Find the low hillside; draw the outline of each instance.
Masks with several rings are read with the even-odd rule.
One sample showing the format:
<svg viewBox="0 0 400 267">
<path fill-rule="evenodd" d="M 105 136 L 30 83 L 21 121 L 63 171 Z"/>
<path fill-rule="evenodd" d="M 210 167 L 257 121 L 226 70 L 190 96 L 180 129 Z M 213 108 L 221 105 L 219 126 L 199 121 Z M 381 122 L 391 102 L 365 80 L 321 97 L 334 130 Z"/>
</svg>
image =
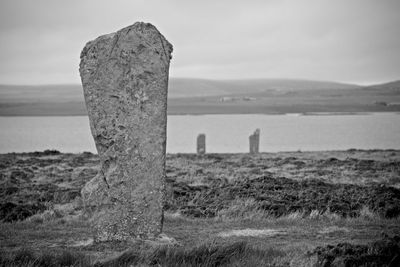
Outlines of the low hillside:
<svg viewBox="0 0 400 267">
<path fill-rule="evenodd" d="M 349 84 L 330 82 L 299 80 L 271 79 L 236 80 L 215 80 L 180 78 L 171 78 L 169 86 L 168 114 L 226 114 L 261 113 L 266 114 L 287 113 L 328 112 L 365 112 L 400 111 L 400 81 L 365 87 Z M 57 116 L 86 115 L 82 86 L 77 85 L 44 85 L 38 86 L 0 85 L 0 116 Z"/>
</svg>

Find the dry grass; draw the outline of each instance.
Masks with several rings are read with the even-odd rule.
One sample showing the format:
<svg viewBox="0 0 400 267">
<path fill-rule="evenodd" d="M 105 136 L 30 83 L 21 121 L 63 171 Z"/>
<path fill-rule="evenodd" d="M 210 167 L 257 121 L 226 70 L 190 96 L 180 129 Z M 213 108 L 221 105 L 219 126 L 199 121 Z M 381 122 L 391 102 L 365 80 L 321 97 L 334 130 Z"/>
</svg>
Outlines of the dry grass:
<svg viewBox="0 0 400 267">
<path fill-rule="evenodd" d="M 0 254 L 0 266 L 93 266 L 97 260 L 97 266 L 225 266 L 311 266 L 316 263 L 316 256 L 310 254 L 316 247 L 345 242 L 363 244 L 378 240 L 383 232 L 391 236 L 400 234 L 400 218 L 385 219 L 366 205 L 365 201 L 361 201 L 354 213 L 356 217 L 345 217 L 330 210 L 299 210 L 277 217 L 260 208 L 260 202 L 251 195 L 246 195 L 241 199 L 230 200 L 219 203 L 225 208 L 218 211 L 215 218 L 203 218 L 185 217 L 176 209 L 167 210 L 164 223 L 164 231 L 167 236 L 175 238 L 180 246 L 134 246 L 122 244 L 98 245 L 89 242 L 92 236 L 87 219 L 81 215 L 79 199 L 73 202 L 64 203 L 64 197 L 53 205 L 49 203 L 44 211 L 28 218 L 23 222 L 0 223 L 0 247 L 4 250 Z M 263 175 L 286 176 L 296 179 L 304 179 L 306 174 L 314 176 L 319 175 L 325 179 L 336 177 L 332 182 L 351 180 L 355 177 L 368 177 L 383 179 L 391 175 L 394 183 L 398 177 L 398 165 L 388 163 L 398 161 L 398 150 L 391 157 L 387 151 L 339 152 L 262 154 L 252 158 L 247 155 L 209 155 L 200 158 L 194 155 L 168 155 L 168 173 L 169 179 L 192 184 L 196 189 L 216 179 L 238 181 L 244 177 L 256 178 Z M 78 187 L 94 173 L 90 171 L 74 178 L 72 185 Z M 375 161 L 376 167 L 370 168 L 363 160 L 374 159 L 379 155 L 389 156 Z M 65 155 L 64 161 L 68 160 L 70 168 L 75 168 L 75 155 L 70 159 Z M 70 181 L 65 170 L 61 171 L 57 177 L 65 181 Z M 79 160 L 83 164 L 87 164 L 98 159 L 92 156 L 85 161 Z M 49 184 L 54 183 L 54 178 L 46 176 Z M 65 166 L 48 161 L 49 165 Z M 348 156 L 358 160 L 345 160 Z M 294 186 L 293 191 L 297 192 L 298 188 Z M 360 153 L 360 160 L 355 153 Z M 385 166 L 392 166 L 389 171 Z M 288 199 L 288 206 L 293 203 Z M 361 181 L 356 179 L 352 183 Z"/>
<path fill-rule="evenodd" d="M 344 217 L 336 213 L 329 210 L 322 211 L 318 210 L 312 210 L 311 212 L 297 211 L 278 217 L 274 216 L 260 208 L 258 203 L 253 199 L 235 199 L 227 208 L 220 210 L 214 220 L 221 221 L 250 220 L 272 220 L 280 222 L 301 221 L 301 220 L 332 221 L 337 222 L 346 220 L 349 221 L 375 221 L 388 220 L 384 218 L 376 212 L 371 211 L 370 207 L 364 206 L 358 212 L 359 215 L 354 217 Z M 400 217 L 396 217 L 389 220 L 396 221 L 400 221 Z M 179 216 L 178 212 L 175 216 Z"/>
<path fill-rule="evenodd" d="M 354 218 L 346 218 L 334 216 L 329 213 L 324 214 L 316 211 L 308 215 L 298 212 L 277 218 L 266 214 L 260 216 L 259 210 L 253 208 L 254 214 L 241 212 L 238 207 L 248 208 L 253 206 L 252 201 L 244 201 L 244 203 L 237 202 L 229 218 L 221 216 L 216 219 L 192 219 L 177 214 L 166 214 L 164 230 L 166 234 L 178 240 L 180 246 L 129 246 L 119 250 L 113 245 L 107 248 L 90 244 L 76 246 L 76 241 L 85 240 L 91 236 L 88 226 L 83 217 L 62 223 L 62 218 L 39 221 L 30 219 L 23 222 L 0 224 L 0 232 L 9 234 L 11 238 L 0 240 L 8 248 L 7 253 L 1 253 L 1 266 L 64 266 L 62 262 L 69 262 L 73 266 L 93 266 L 97 259 L 109 258 L 110 250 L 116 252 L 125 250 L 125 252 L 110 260 L 98 262 L 96 266 L 310 266 L 316 262 L 316 257 L 308 252 L 313 251 L 316 247 L 351 240 L 355 242 L 369 242 L 378 238 L 383 229 L 393 229 L 392 234 L 399 232 L 399 219 L 382 219 L 365 208 L 362 216 Z M 235 234 L 229 235 L 220 235 L 229 231 Z M 49 244 L 59 244 L 55 247 L 49 247 Z M 11 247 L 20 249 L 12 251 Z M 263 234 L 267 232 L 272 234 Z M 27 247 L 32 249 L 23 249 Z"/>
<path fill-rule="evenodd" d="M 216 218 L 221 220 L 240 219 L 263 219 L 268 217 L 268 214 L 260 208 L 257 202 L 253 199 L 237 199 L 232 202 L 228 208 L 218 211 Z"/>
<path fill-rule="evenodd" d="M 0 266 L 94 266 L 101 267 L 124 266 L 163 266 L 167 267 L 178 266 L 255 266 L 271 266 L 277 262 L 282 263 L 286 253 L 280 250 L 270 248 L 266 249 L 253 247 L 245 242 L 235 242 L 228 244 L 205 243 L 194 247 L 183 247 L 161 246 L 157 247 L 141 246 L 135 247 L 127 250 L 118 256 L 108 260 L 94 262 L 88 257 L 81 253 L 67 250 L 59 251 L 50 251 L 39 253 L 29 249 L 23 248 L 13 253 L 0 253 Z"/>
<path fill-rule="evenodd" d="M 0 266 L 16 267 L 18 266 L 41 267 L 76 266 L 92 266 L 90 259 L 83 254 L 75 251 L 66 250 L 58 251 L 44 251 L 40 253 L 35 252 L 31 249 L 27 248 L 22 248 L 13 253 L 0 252 Z"/>
</svg>

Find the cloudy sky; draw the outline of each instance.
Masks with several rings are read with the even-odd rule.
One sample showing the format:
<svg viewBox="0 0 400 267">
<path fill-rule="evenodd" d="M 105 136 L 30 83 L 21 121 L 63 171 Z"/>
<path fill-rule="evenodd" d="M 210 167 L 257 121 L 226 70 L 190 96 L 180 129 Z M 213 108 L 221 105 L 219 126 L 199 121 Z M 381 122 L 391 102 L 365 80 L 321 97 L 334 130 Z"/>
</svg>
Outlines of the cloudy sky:
<svg viewBox="0 0 400 267">
<path fill-rule="evenodd" d="M 266 78 L 294 78 L 324 80 L 370 84 L 400 79 L 400 0 L 254 0 L 243 1 L 231 0 L 115 0 L 111 1 L 89 0 L 0 0 L 0 84 L 35 84 L 80 83 L 78 69 L 80 52 L 86 42 L 100 35 L 112 32 L 138 21 L 150 22 L 155 25 L 174 46 L 170 72 L 172 77 L 187 77 L 219 79 Z"/>
</svg>

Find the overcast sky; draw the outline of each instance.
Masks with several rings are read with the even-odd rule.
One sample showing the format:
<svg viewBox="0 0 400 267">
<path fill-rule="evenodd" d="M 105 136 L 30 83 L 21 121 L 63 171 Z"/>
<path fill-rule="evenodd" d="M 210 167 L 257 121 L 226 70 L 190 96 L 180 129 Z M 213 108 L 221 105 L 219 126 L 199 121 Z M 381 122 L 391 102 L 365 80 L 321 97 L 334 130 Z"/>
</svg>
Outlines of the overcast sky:
<svg viewBox="0 0 400 267">
<path fill-rule="evenodd" d="M 400 0 L 394 0 L 246 0 L 239 1 L 231 0 L 158 0 L 122 0 L 116 1 L 82 0 L 0 0 L 0 84 L 19 84 L 80 83 L 78 69 L 80 52 L 86 42 L 100 35 L 116 31 L 137 21 L 149 22 L 155 25 L 174 47 L 170 73 L 172 77 L 187 77 L 219 79 L 266 78 L 292 78 L 326 80 L 366 84 L 383 82 L 400 79 Z"/>
</svg>

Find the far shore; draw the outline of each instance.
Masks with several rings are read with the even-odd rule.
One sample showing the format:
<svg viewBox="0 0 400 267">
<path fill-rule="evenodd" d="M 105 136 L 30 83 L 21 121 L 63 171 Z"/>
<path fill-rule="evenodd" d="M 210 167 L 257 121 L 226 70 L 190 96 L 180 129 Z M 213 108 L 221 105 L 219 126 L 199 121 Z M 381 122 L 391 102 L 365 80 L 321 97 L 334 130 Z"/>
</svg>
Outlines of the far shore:
<svg viewBox="0 0 400 267">
<path fill-rule="evenodd" d="M 400 105 L 387 106 L 367 105 L 324 105 L 320 104 L 306 105 L 270 105 L 242 103 L 207 103 L 195 102 L 181 103 L 173 102 L 168 104 L 168 115 L 193 115 L 248 114 L 282 115 L 287 114 L 316 115 L 351 115 L 382 112 L 400 112 Z M 0 103 L 0 116 L 87 116 L 87 112 L 83 103 L 74 102 L 70 103 L 10 103 L 8 104 Z"/>
<path fill-rule="evenodd" d="M 262 151 L 253 155 L 261 155 L 266 156 L 270 155 L 279 156 L 291 156 L 296 155 L 300 157 L 307 156 L 307 157 L 312 156 L 323 158 L 330 158 L 334 156 L 338 158 L 348 158 L 350 154 L 357 158 L 361 158 L 370 157 L 366 155 L 373 155 L 376 159 L 383 160 L 388 160 L 389 158 L 387 155 L 381 158 L 381 154 L 389 153 L 393 153 L 394 158 L 399 159 L 397 157 L 400 153 L 400 149 L 391 148 L 389 149 L 363 149 L 349 148 L 351 149 L 339 150 L 306 150 L 280 151 L 274 152 Z M 14 152 L 1 152 L 0 155 L 6 155 L 13 154 L 21 156 L 26 155 L 33 156 L 37 156 L 66 155 L 96 155 L 98 154 L 89 151 L 73 152 L 68 152 L 60 151 L 56 149 L 46 149 L 44 150 L 36 151 Z M 203 157 L 217 155 L 224 156 L 247 155 L 245 154 L 252 155 L 246 152 L 232 152 L 234 153 L 226 152 L 217 152 L 207 153 L 203 155 L 199 155 L 195 153 L 171 153 L 167 152 L 166 155 L 171 156 L 177 156 L 182 155 L 199 157 L 199 158 Z"/>
<path fill-rule="evenodd" d="M 235 112 L 227 113 L 168 113 L 168 116 L 193 116 L 216 115 L 268 115 L 272 116 L 275 115 L 304 116 L 340 116 L 363 115 L 368 115 L 380 113 L 391 113 L 400 115 L 400 111 L 371 111 L 369 112 L 366 111 L 362 112 L 313 112 L 295 113 L 297 112 L 289 113 L 266 112 L 260 113 L 251 113 L 253 112 L 245 113 L 233 113 Z M 36 113 L 24 114 L 0 114 L 0 117 L 76 117 L 89 116 L 86 114 L 62 114 L 54 113 L 50 114 Z"/>
</svg>

